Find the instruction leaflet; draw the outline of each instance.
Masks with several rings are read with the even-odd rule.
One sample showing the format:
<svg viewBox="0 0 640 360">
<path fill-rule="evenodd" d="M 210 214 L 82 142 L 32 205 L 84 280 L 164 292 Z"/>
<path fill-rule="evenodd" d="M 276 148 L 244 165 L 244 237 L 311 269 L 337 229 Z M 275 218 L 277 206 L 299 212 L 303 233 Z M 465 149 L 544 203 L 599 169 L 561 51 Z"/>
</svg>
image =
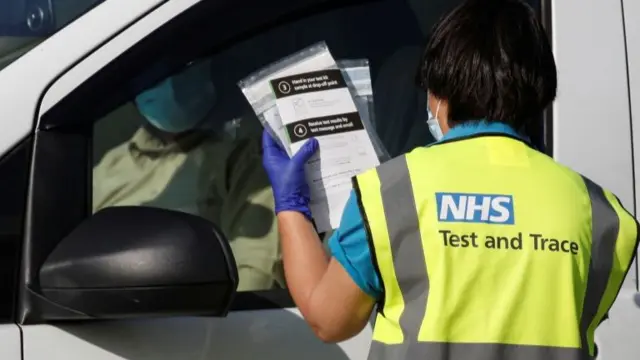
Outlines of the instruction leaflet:
<svg viewBox="0 0 640 360">
<path fill-rule="evenodd" d="M 292 153 L 296 153 L 309 138 L 314 137 L 318 140 L 320 147 L 319 151 L 306 165 L 306 174 L 311 192 L 311 209 L 318 231 L 322 232 L 337 228 L 339 224 L 345 204 L 352 188 L 351 177 L 380 164 L 369 136 L 364 126 L 340 69 L 327 69 L 272 79 L 271 86 L 276 98 L 276 104 L 288 137 Z"/>
<path fill-rule="evenodd" d="M 321 42 L 301 50 L 274 63 L 248 76 L 239 82 L 240 88 L 264 127 L 272 134 L 285 149 L 288 155 L 292 155 L 286 132 L 276 105 L 276 99 L 269 80 L 308 72 L 332 68 L 337 68 L 336 62 L 329 51 L 326 43 Z"/>
</svg>

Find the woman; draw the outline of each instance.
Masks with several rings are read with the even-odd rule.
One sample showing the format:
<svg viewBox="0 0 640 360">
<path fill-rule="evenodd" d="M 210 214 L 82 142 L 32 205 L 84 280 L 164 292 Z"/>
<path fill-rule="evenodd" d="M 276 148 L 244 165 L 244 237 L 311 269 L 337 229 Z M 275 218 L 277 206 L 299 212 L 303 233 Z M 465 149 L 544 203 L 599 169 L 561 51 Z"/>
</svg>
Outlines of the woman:
<svg viewBox="0 0 640 360">
<path fill-rule="evenodd" d="M 437 143 L 421 147 L 354 178 L 354 191 L 345 208 L 341 224 L 330 240 L 331 258 L 326 257 L 311 223 L 303 165 L 318 148 L 317 141 L 310 141 L 290 161 L 267 134 L 263 138 L 264 164 L 273 186 L 282 244 L 286 278 L 294 300 L 317 335 L 325 341 L 342 341 L 360 332 L 377 303 L 377 313 L 370 359 L 488 359 L 564 360 L 593 359 L 595 352 L 593 333 L 610 308 L 633 259 L 638 242 L 636 221 L 611 193 L 533 149 L 518 129 L 527 128 L 556 97 L 556 66 L 547 37 L 533 10 L 521 0 L 467 0 L 435 26 L 418 71 L 421 85 L 428 95 L 429 125 Z"/>
</svg>

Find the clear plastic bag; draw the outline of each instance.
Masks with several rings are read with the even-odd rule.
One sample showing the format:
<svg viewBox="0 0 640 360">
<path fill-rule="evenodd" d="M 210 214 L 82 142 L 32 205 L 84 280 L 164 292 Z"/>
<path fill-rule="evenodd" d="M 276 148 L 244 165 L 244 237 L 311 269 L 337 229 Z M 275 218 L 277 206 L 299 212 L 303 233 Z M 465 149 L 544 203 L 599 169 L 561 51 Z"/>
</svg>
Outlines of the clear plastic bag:
<svg viewBox="0 0 640 360">
<path fill-rule="evenodd" d="M 365 128 L 370 138 L 375 151 L 381 163 L 390 159 L 390 155 L 386 149 L 376 131 L 375 124 L 374 100 L 373 95 L 369 63 L 367 59 L 355 59 L 351 60 L 340 60 L 336 62 L 341 71 L 351 93 Z"/>
<path fill-rule="evenodd" d="M 337 65 L 325 42 L 319 42 L 297 52 L 251 74 L 238 82 L 238 85 L 265 129 L 275 138 L 291 157 L 290 142 L 276 105 L 276 98 L 271 88 L 270 81 L 275 78 L 308 72 L 327 69 L 336 69 Z"/>
</svg>

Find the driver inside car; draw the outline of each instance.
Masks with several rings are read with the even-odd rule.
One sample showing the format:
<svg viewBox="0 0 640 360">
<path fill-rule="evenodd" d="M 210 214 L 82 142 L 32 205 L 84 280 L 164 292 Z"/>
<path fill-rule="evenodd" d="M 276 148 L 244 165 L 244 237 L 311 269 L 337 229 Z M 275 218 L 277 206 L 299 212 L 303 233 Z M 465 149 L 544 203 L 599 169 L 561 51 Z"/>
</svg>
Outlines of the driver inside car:
<svg viewBox="0 0 640 360">
<path fill-rule="evenodd" d="M 225 121 L 214 117 L 216 93 L 211 77 L 210 61 L 200 61 L 137 95 L 135 105 L 146 121 L 129 140 L 108 151 L 93 170 L 93 212 L 111 206 L 149 206 L 181 211 L 203 217 L 217 225 L 228 238 L 238 266 L 239 278 L 238 291 L 263 290 L 284 286 L 276 219 L 273 215 L 274 204 L 272 190 L 261 165 L 259 132 L 255 137 L 235 138 L 223 130 Z"/>
</svg>

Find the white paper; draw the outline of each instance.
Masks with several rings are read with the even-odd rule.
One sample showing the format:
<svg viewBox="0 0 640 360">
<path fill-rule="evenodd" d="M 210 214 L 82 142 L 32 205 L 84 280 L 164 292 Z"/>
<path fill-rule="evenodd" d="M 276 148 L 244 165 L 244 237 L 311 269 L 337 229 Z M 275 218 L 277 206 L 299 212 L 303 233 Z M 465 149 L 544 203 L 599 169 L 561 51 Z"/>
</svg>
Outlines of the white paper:
<svg viewBox="0 0 640 360">
<path fill-rule="evenodd" d="M 325 49 L 299 61 L 281 70 L 268 75 L 243 89 L 244 95 L 251 104 L 259 104 L 259 106 L 253 110 L 258 114 L 263 114 L 265 120 L 278 138 L 279 142 L 284 145 L 289 155 L 291 155 L 288 137 L 275 103 L 275 99 L 272 101 L 263 101 L 273 96 L 271 89 L 270 81 L 275 78 L 279 78 L 311 71 L 337 67 L 336 63 L 330 52 Z"/>
<path fill-rule="evenodd" d="M 276 105 L 292 151 L 294 155 L 309 138 L 314 137 L 318 140 L 320 147 L 319 152 L 307 163 L 306 170 L 307 181 L 311 191 L 311 209 L 318 232 L 322 232 L 337 228 L 345 205 L 352 187 L 351 178 L 379 164 L 378 158 L 349 90 L 339 69 L 327 69 L 272 79 L 271 84 L 276 97 Z"/>
</svg>

